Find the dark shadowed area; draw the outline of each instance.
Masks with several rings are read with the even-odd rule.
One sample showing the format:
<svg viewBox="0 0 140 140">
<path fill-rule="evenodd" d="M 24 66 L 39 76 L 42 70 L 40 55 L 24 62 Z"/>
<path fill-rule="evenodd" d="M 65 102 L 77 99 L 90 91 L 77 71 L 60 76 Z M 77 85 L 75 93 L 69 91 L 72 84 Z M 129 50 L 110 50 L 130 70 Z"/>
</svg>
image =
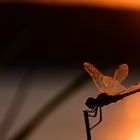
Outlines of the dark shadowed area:
<svg viewBox="0 0 140 140">
<path fill-rule="evenodd" d="M 139 54 L 139 49 L 140 41 L 139 43 L 140 25 L 139 27 L 140 21 L 139 20 L 140 12 L 132 10 L 113 10 L 100 8 L 76 6 L 53 6 L 19 4 L 0 4 L 0 16 L 1 20 L 0 24 L 1 48 L 1 58 L 9 58 L 8 64 L 20 66 L 25 65 L 38 65 L 47 66 L 48 62 L 50 64 L 69 63 L 78 65 L 83 63 L 84 60 L 92 61 L 98 65 L 101 63 L 103 65 L 108 65 L 124 63 L 125 62 L 131 64 L 138 64 Z"/>
</svg>

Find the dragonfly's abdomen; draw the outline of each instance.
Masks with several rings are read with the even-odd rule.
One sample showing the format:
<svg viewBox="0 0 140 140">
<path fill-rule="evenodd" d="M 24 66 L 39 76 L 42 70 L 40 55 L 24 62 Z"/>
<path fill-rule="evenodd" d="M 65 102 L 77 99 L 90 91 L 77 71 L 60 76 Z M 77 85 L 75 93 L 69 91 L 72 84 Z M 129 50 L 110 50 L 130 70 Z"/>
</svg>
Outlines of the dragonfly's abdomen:
<svg viewBox="0 0 140 140">
<path fill-rule="evenodd" d="M 102 93 L 98 95 L 96 99 L 96 106 L 100 106 L 101 107 L 109 104 L 114 102 L 114 103 L 118 101 L 127 96 L 132 95 L 130 94 L 125 94 L 113 95 L 109 95 L 105 93 Z"/>
</svg>

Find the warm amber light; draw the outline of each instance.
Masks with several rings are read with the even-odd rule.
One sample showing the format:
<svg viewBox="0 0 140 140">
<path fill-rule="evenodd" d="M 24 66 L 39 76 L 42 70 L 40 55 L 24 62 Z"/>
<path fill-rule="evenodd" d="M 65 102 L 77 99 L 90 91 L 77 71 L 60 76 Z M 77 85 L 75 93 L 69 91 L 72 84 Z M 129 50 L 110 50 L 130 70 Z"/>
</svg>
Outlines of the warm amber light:
<svg viewBox="0 0 140 140">
<path fill-rule="evenodd" d="M 140 140 L 140 135 L 138 130 L 135 130 L 133 134 L 131 135 L 130 136 L 128 140 Z"/>
<path fill-rule="evenodd" d="M 140 102 L 139 103 L 140 96 L 140 92 L 138 93 L 130 98 L 127 98 L 126 106 L 127 104 L 126 113 L 125 111 L 127 118 L 128 122 L 126 128 L 129 129 L 128 135 L 127 136 L 127 140 L 140 140 L 140 132 L 139 134 L 140 130 L 140 112 L 139 114 L 140 108 L 139 110 Z"/>
<path fill-rule="evenodd" d="M 140 9 L 140 0 L 132 0 L 134 1 L 130 0 L 54 0 L 56 1 L 51 0 L 53 1 L 49 0 L 51 1 L 42 0 L 42 2 L 45 2 L 53 4 L 59 4 L 66 5 L 64 4 L 69 5 L 69 4 L 76 5 L 86 5 L 93 6 L 91 5 L 96 6 L 100 6 L 114 8 L 123 8 L 136 9 Z"/>
<path fill-rule="evenodd" d="M 106 7 L 111 8 L 116 8 L 131 9 L 136 9 L 140 10 L 140 0 L 2 0 L 0 1 L 1 3 L 4 2 L 19 2 L 17 3 L 21 2 L 34 3 L 48 4 L 59 5 L 77 5 L 92 6 Z"/>
</svg>

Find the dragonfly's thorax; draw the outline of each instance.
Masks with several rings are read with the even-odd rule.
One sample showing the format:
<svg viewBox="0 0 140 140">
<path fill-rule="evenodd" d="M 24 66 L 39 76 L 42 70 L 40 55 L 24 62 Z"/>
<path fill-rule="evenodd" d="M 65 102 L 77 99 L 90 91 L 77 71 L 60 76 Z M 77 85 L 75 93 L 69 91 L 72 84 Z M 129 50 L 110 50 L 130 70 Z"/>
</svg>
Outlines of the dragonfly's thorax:
<svg viewBox="0 0 140 140">
<path fill-rule="evenodd" d="M 101 107 L 105 105 L 110 104 L 112 101 L 113 96 L 110 95 L 106 93 L 103 93 L 99 94 L 96 98 L 95 106 L 96 105 L 97 106 L 101 106 Z"/>
</svg>

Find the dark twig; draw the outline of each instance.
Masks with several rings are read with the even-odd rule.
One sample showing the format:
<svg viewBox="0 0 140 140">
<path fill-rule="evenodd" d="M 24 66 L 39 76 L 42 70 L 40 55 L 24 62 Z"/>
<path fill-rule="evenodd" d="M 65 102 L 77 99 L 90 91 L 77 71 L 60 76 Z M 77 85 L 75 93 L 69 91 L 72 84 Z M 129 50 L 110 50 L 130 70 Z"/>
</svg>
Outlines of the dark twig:
<svg viewBox="0 0 140 140">
<path fill-rule="evenodd" d="M 88 112 L 86 111 L 82 111 L 84 112 L 84 116 L 86 129 L 87 136 L 87 140 L 91 140 L 91 136 L 89 123 Z"/>
</svg>

